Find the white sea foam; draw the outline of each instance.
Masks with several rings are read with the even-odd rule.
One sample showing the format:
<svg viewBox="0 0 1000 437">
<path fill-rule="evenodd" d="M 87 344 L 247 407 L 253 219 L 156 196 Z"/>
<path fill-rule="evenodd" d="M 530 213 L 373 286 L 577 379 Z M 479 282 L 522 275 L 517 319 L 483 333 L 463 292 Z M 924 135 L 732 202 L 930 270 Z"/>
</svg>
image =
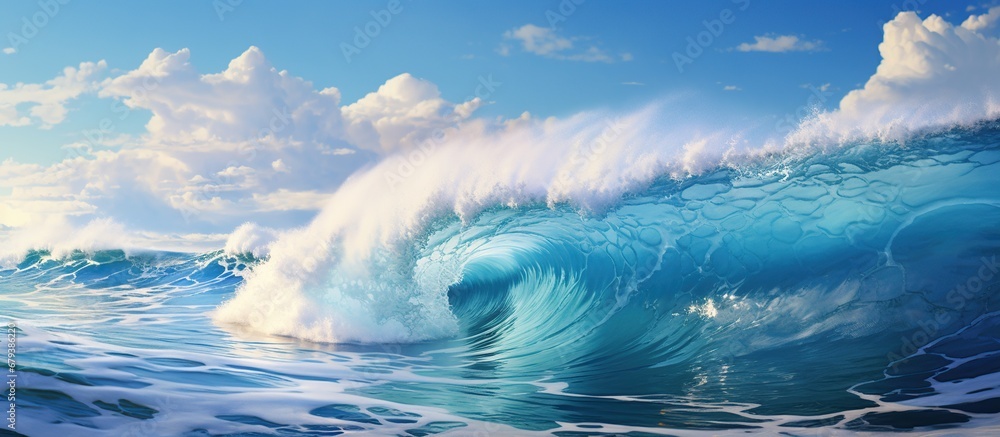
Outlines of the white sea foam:
<svg viewBox="0 0 1000 437">
<path fill-rule="evenodd" d="M 133 247 L 122 225 L 110 219 L 100 219 L 94 220 L 78 228 L 63 218 L 54 218 L 26 228 L 20 228 L 6 236 L 4 245 L 0 250 L 0 267 L 9 267 L 20 262 L 29 250 L 47 250 L 56 258 L 64 257 L 76 250 L 89 251 L 107 249 L 129 249 Z"/>
<path fill-rule="evenodd" d="M 116 221 L 108 218 L 95 219 L 79 225 L 62 217 L 54 216 L 45 221 L 30 226 L 10 229 L 0 229 L 0 239 L 3 243 L 0 247 L 0 268 L 10 268 L 21 262 L 30 251 L 37 250 L 48 251 L 51 256 L 57 259 L 63 258 L 77 251 L 90 252 L 105 250 L 122 250 L 126 252 L 154 250 L 186 252 L 202 252 L 219 247 L 226 236 L 219 234 L 166 234 L 133 231 Z"/>
<path fill-rule="evenodd" d="M 266 258 L 270 253 L 270 247 L 280 237 L 280 232 L 274 229 L 257 225 L 256 223 L 249 222 L 240 226 L 231 233 L 226 242 L 224 252 L 230 255 L 250 254 L 258 258 Z"/>
</svg>

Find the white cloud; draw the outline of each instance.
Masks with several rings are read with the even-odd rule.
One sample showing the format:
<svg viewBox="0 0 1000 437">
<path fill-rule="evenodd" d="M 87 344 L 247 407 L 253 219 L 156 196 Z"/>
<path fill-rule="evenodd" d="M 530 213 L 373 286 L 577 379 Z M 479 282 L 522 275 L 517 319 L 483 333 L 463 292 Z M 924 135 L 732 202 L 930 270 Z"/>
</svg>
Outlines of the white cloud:
<svg viewBox="0 0 1000 437">
<path fill-rule="evenodd" d="M 8 160 L 0 163 L 0 226 L 23 226 L 50 215 L 70 218 L 78 224 L 93 217 L 118 216 L 124 225 L 156 231 L 179 228 L 218 231 L 231 229 L 252 213 L 261 223 L 286 226 L 302 223 L 324 198 L 355 170 L 375 160 L 377 155 L 412 147 L 438 129 L 451 129 L 462 124 L 482 102 L 478 99 L 455 104 L 442 99 L 436 85 L 405 73 L 389 80 L 377 90 L 351 105 L 341 106 L 337 88 L 317 90 L 310 82 L 274 68 L 259 49 L 251 47 L 218 73 L 200 74 L 190 62 L 187 48 L 171 53 L 156 48 L 137 68 L 101 82 L 91 80 L 106 64 L 84 64 L 45 84 L 0 88 L 0 119 L 8 124 L 53 123 L 66 117 L 64 102 L 84 92 L 96 92 L 100 98 L 121 99 L 127 107 L 152 113 L 144 134 L 110 138 L 113 148 L 76 144 L 67 145 L 78 156 L 47 167 Z"/>
<path fill-rule="evenodd" d="M 81 63 L 78 68 L 66 67 L 60 75 L 42 84 L 31 84 L 17 83 L 12 87 L 7 84 L 0 83 L 0 126 L 25 126 L 39 123 L 42 128 L 49 128 L 62 122 L 68 113 L 67 103 L 85 93 L 94 91 L 96 86 L 95 80 L 104 72 L 107 64 L 103 61 L 95 63 L 89 62 Z"/>
<path fill-rule="evenodd" d="M 154 114 L 147 126 L 150 136 L 157 141 L 204 147 L 205 141 L 217 143 L 252 142 L 257 149 L 318 147 L 328 149 L 342 149 L 349 145 L 378 152 L 393 150 L 412 144 L 409 140 L 427 135 L 433 130 L 468 117 L 481 103 L 477 100 L 456 104 L 443 100 L 435 85 L 405 73 L 389 80 L 376 91 L 345 107 L 340 107 L 340 92 L 335 87 L 316 91 L 310 82 L 273 68 L 258 48 L 252 47 L 231 62 L 225 72 L 199 75 L 189 63 L 190 52 L 186 49 L 171 54 L 157 48 L 136 70 L 108 81 L 101 92 L 101 96 L 122 98 L 129 107 L 149 109 Z"/>
<path fill-rule="evenodd" d="M 321 149 L 321 153 L 323 154 L 336 156 L 341 155 L 349 155 L 358 152 L 354 149 L 348 148 L 333 148 L 325 147 Z"/>
<path fill-rule="evenodd" d="M 626 81 L 628 82 L 624 82 L 620 83 L 623 85 L 636 86 L 643 86 L 646 84 L 645 83 L 633 81 Z"/>
<path fill-rule="evenodd" d="M 337 139 L 342 131 L 340 117 L 329 116 L 339 111 L 340 92 L 334 88 L 315 90 L 310 82 L 273 68 L 258 48 L 252 47 L 230 62 L 226 70 L 215 74 L 198 74 L 189 62 L 190 52 L 185 48 L 173 54 L 156 48 L 138 68 L 105 83 L 99 96 L 121 98 L 128 107 L 151 110 L 152 116 L 147 126 L 149 134 L 157 140 L 190 143 L 196 141 L 242 141 L 266 139 L 294 139 L 322 143 Z"/>
<path fill-rule="evenodd" d="M 112 215 L 120 213 L 131 216 L 140 222 L 149 219 L 171 220 L 179 218 L 179 214 L 162 217 L 163 200 L 155 200 L 149 193 L 165 192 L 176 189 L 185 183 L 181 176 L 189 170 L 184 163 L 161 152 L 146 150 L 124 150 L 120 152 L 98 151 L 89 159 L 81 158 L 69 159 L 48 167 L 30 164 L 21 164 L 9 159 L 0 164 L 0 188 L 10 187 L 10 194 L 0 197 L 0 210 L 14 211 L 12 214 L 3 214 L 4 225 L 23 226 L 37 223 L 50 217 L 83 218 L 99 214 Z"/>
<path fill-rule="evenodd" d="M 788 139 L 792 142 L 811 142 L 863 138 L 902 139 L 918 130 L 957 125 L 968 125 L 982 120 L 1000 118 L 1000 40 L 975 32 L 964 26 L 956 26 L 935 15 L 922 20 L 914 12 L 903 12 L 884 26 L 884 40 L 878 47 L 883 60 L 863 88 L 849 92 L 841 101 L 837 110 L 819 114 L 803 123 Z"/>
<path fill-rule="evenodd" d="M 290 172 L 290 168 L 286 165 L 282 159 L 279 159 L 272 162 L 272 169 L 277 172 L 286 173 Z"/>
<path fill-rule="evenodd" d="M 507 31 L 504 35 L 505 39 L 519 40 L 523 45 L 523 49 L 528 52 L 544 56 L 554 55 L 561 51 L 573 48 L 573 43 L 570 39 L 557 36 L 552 28 L 545 28 L 531 24 L 527 24 L 521 27 Z"/>
<path fill-rule="evenodd" d="M 973 15 L 969 17 L 962 23 L 962 27 L 974 31 L 982 31 L 994 27 L 1000 18 L 1000 6 L 991 7 L 986 14 L 978 15 Z"/>
<path fill-rule="evenodd" d="M 434 131 L 458 125 L 483 104 L 479 97 L 460 104 L 451 103 L 442 99 L 437 86 L 430 82 L 416 78 L 408 73 L 404 73 L 389 80 L 375 92 L 370 93 L 353 104 L 343 107 L 342 112 L 347 130 L 347 137 L 351 142 L 376 151 L 391 152 L 413 146 L 430 137 Z"/>
<path fill-rule="evenodd" d="M 8 47 L 3 49 L 3 53 L 9 55 L 14 54 L 17 52 L 15 48 L 11 47 Z"/>
<path fill-rule="evenodd" d="M 743 52 L 772 52 L 776 53 L 798 51 L 815 51 L 822 48 L 822 41 L 810 41 L 800 40 L 798 36 L 792 35 L 781 35 L 779 36 L 754 36 L 754 43 L 743 43 L 737 46 L 736 50 Z"/>
<path fill-rule="evenodd" d="M 634 58 L 630 53 L 625 53 L 615 56 L 593 45 L 581 50 L 577 49 L 574 43 L 582 38 L 569 38 L 557 35 L 554 29 L 531 24 L 527 24 L 518 28 L 512 29 L 504 33 L 505 40 L 519 42 L 522 49 L 526 52 L 553 59 L 588 62 L 598 62 L 611 63 L 617 60 L 630 61 Z M 506 56 L 510 54 L 510 47 L 504 44 L 497 50 L 501 55 Z"/>
<path fill-rule="evenodd" d="M 739 87 L 734 85 L 727 85 L 723 87 L 723 90 L 728 91 L 740 91 L 743 89 Z"/>
</svg>

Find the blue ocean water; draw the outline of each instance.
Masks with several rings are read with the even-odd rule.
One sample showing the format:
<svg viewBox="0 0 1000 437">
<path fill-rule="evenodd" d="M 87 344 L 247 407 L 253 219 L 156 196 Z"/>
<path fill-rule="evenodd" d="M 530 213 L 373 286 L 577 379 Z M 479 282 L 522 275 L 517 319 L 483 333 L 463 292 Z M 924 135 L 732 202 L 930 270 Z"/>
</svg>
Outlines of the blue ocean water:
<svg viewBox="0 0 1000 437">
<path fill-rule="evenodd" d="M 56 258 L 44 251 L 31 252 L 16 268 L 0 270 L 0 309 L 17 326 L 18 432 L 27 435 L 191 436 L 248 435 L 719 435 L 737 433 L 811 435 L 906 430 L 921 434 L 1000 433 L 1000 293 L 1000 128 L 994 124 L 931 134 L 899 144 L 864 143 L 749 160 L 679 180 L 664 176 L 604 211 L 583 213 L 567 205 L 496 205 L 467 220 L 445 213 L 398 251 L 380 257 L 371 283 L 341 280 L 333 270 L 309 290 L 316 311 L 347 304 L 332 295 L 352 287 L 380 295 L 365 311 L 380 328 L 448 334 L 410 343 L 368 341 L 331 344 L 268 335 L 214 316 L 268 260 L 216 252 L 198 254 L 101 251 Z M 427 306 L 402 289 L 440 284 L 448 284 L 439 296 L 450 316 L 439 326 L 428 326 Z"/>
</svg>

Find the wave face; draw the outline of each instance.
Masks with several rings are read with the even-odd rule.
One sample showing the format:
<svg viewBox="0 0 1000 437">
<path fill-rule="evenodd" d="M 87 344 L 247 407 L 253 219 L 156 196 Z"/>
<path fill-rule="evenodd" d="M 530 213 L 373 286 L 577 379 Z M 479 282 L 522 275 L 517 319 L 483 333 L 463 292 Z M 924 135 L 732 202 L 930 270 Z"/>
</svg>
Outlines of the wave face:
<svg viewBox="0 0 1000 437">
<path fill-rule="evenodd" d="M 355 228 L 330 223 L 348 215 L 337 201 L 313 225 L 277 238 L 267 259 L 160 254 L 102 259 L 80 255 L 62 262 L 36 252 L 16 269 L 0 272 L 0 284 L 19 319 L 39 327 L 24 329 L 36 383 L 62 402 L 34 404 L 49 418 L 33 424 L 51 431 L 79 425 L 110 431 L 130 422 L 73 417 L 72 399 L 103 417 L 110 410 L 88 407 L 97 400 L 125 399 L 162 412 L 157 431 L 214 433 L 268 429 L 281 435 L 309 435 L 314 426 L 338 426 L 330 431 L 422 435 L 439 432 L 552 433 L 575 434 L 642 432 L 718 433 L 720 429 L 800 433 L 816 428 L 862 431 L 917 429 L 930 434 L 958 425 L 998 430 L 1000 367 L 1000 293 L 1000 126 L 942 132 L 896 144 L 856 144 L 816 153 L 788 153 L 722 166 L 689 178 L 654 177 L 601 209 L 508 190 L 505 200 L 469 210 L 447 207 L 383 218 L 408 222 L 393 232 L 367 229 L 360 210 Z M 205 392 L 197 413 L 181 404 L 150 399 L 115 376 L 122 375 L 186 400 L 192 384 Z M 88 320 L 68 302 L 95 301 L 107 314 Z M 213 412 L 237 397 L 248 401 L 246 414 Z M 149 329 L 151 339 L 121 338 L 129 326 Z M 81 333 L 39 315 L 77 318 Z M 66 370 L 41 357 L 44 352 L 72 357 Z M 284 411 L 265 407 L 258 399 L 286 399 Z M 240 346 L 247 340 L 267 345 L 265 353 Z M 35 286 L 65 297 L 39 296 Z M 200 315 L 213 310 L 214 327 Z M 175 348 L 172 362 L 159 348 Z"/>
<path fill-rule="evenodd" d="M 463 355 L 483 366 L 501 362 L 504 373 L 531 378 L 552 377 L 583 393 L 649 395 L 694 390 L 678 370 L 724 362 L 743 374 L 700 385 L 695 391 L 763 405 L 759 410 L 775 414 L 813 414 L 872 405 L 873 401 L 847 389 L 872 374 L 897 365 L 929 343 L 956 334 L 996 308 L 1000 242 L 1000 192 L 995 188 L 1000 174 L 1000 132 L 994 125 L 924 136 L 901 144 L 854 144 L 819 153 L 788 153 L 727 166 L 687 179 L 658 178 L 604 211 L 583 213 L 571 203 L 530 202 L 487 208 L 469 217 L 440 212 L 401 239 L 373 245 L 368 252 L 351 257 L 335 235 L 318 247 L 321 253 L 284 259 L 284 253 L 254 272 L 243 290 L 219 311 L 220 321 L 242 323 L 262 331 L 322 341 L 373 343 L 459 338 L 469 348 Z M 785 390 L 825 390 L 829 395 L 826 406 L 807 401 Z M 810 377 L 816 367 L 824 369 L 826 378 Z M 775 381 L 774 368 L 791 380 Z M 762 380 L 777 387 L 761 393 Z M 282 301 L 262 309 L 260 301 Z"/>
<path fill-rule="evenodd" d="M 737 333 L 748 352 L 823 333 L 843 337 L 861 337 L 887 329 L 909 329 L 889 314 L 910 320 L 948 305 L 950 287 L 993 256 L 993 218 L 997 218 L 995 127 L 931 135 L 902 145 L 860 144 L 818 154 L 764 158 L 683 179 L 657 178 L 606 210 L 582 212 L 570 203 L 546 204 L 528 197 L 514 205 L 490 206 L 465 217 L 444 209 L 422 211 L 423 222 L 405 227 L 394 238 L 379 234 L 361 246 L 354 235 L 323 230 L 323 215 L 313 225 L 276 243 L 271 259 L 253 271 L 237 296 L 221 308 L 217 320 L 245 324 L 265 332 L 320 341 L 364 343 L 424 341 L 463 335 L 474 325 L 503 331 L 510 348 L 536 347 L 548 351 L 555 344 L 574 343 L 569 326 L 584 334 L 605 325 L 619 330 L 638 325 L 654 337 L 615 338 L 647 344 L 673 344 L 674 337 L 691 338 L 684 330 L 705 324 Z M 969 299 L 950 317 L 963 321 L 982 308 Z M 775 330 L 797 331 L 797 336 L 774 335 Z M 661 355 L 674 357 L 678 351 L 667 349 Z M 956 235 L 939 237 L 944 228 Z"/>
</svg>

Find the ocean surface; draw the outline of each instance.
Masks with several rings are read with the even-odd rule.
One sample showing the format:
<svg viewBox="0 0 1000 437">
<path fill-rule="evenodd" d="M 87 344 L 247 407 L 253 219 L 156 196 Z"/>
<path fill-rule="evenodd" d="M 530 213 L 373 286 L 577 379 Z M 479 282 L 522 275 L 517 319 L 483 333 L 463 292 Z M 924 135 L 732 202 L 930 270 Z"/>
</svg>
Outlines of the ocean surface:
<svg viewBox="0 0 1000 437">
<path fill-rule="evenodd" d="M 860 143 L 761 157 L 714 167 L 688 178 L 658 177 L 595 212 L 547 202 L 498 203 L 461 218 L 454 213 L 436 214 L 418 229 L 354 262 L 348 246 L 321 236 L 317 251 L 340 253 L 339 262 L 314 253 L 290 254 L 290 246 L 269 255 L 101 250 L 58 256 L 46 251 L 30 251 L 18 265 L 0 270 L 0 307 L 4 322 L 16 325 L 17 433 L 32 436 L 106 436 L 561 435 L 772 435 L 819 436 L 903 430 L 922 435 L 1000 435 L 1000 126 L 990 124 L 923 135 L 900 143 Z"/>
</svg>

